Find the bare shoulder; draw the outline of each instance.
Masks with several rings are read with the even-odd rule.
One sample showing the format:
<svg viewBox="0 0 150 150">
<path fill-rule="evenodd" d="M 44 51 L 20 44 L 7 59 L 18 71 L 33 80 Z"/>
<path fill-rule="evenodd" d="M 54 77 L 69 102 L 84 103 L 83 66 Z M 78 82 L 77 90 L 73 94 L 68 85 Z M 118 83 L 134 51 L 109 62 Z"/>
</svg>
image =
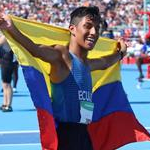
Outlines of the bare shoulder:
<svg viewBox="0 0 150 150">
<path fill-rule="evenodd" d="M 61 57 L 63 61 L 63 63 L 64 61 L 66 65 L 70 68 L 71 66 L 71 59 L 70 58 L 68 46 L 59 45 L 55 45 L 54 48 L 61 53 Z"/>
<path fill-rule="evenodd" d="M 46 48 L 58 51 L 62 52 L 66 52 L 67 50 L 67 46 L 61 45 L 55 45 L 57 44 L 53 45 L 40 45 L 39 43 L 39 47 L 44 48 Z"/>
<path fill-rule="evenodd" d="M 68 46 L 60 45 L 54 45 L 54 49 L 59 52 L 60 52 L 61 55 L 63 59 L 68 60 L 69 58 L 69 51 Z"/>
<path fill-rule="evenodd" d="M 38 47 L 40 47 L 37 55 L 36 56 L 47 62 L 51 63 L 51 64 L 59 66 L 59 64 L 63 64 L 62 63 L 70 60 L 69 57 L 69 51 L 67 47 L 68 46 L 58 45 L 41 45 Z"/>
<path fill-rule="evenodd" d="M 53 45 L 54 49 L 55 49 L 61 52 L 61 53 L 65 53 L 68 52 L 68 47 L 63 45 Z"/>
</svg>

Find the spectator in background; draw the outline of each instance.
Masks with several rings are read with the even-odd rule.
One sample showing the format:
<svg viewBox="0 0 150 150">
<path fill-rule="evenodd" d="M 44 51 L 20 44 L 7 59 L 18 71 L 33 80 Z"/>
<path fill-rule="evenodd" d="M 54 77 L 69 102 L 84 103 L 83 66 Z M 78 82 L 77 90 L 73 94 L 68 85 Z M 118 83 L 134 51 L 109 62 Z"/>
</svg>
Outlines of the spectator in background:
<svg viewBox="0 0 150 150">
<path fill-rule="evenodd" d="M 127 56 L 126 54 L 127 60 L 127 64 L 131 63 L 130 62 L 130 58 L 137 58 L 138 59 L 140 57 L 142 48 L 143 48 L 143 41 L 141 37 L 138 37 L 140 38 L 130 41 L 128 41 L 129 45 L 129 47 L 127 49 Z"/>
<path fill-rule="evenodd" d="M 100 10 L 102 15 L 101 17 L 105 19 L 108 25 L 108 29 L 113 29 L 114 33 L 115 37 L 116 36 L 120 35 L 122 30 L 120 29 L 124 29 L 125 31 L 122 36 L 129 38 L 131 38 L 128 36 L 135 36 L 142 35 L 143 33 L 143 21 L 141 13 L 140 15 L 138 11 L 143 9 L 143 1 L 141 0 L 136 0 L 132 1 L 128 0 L 120 0 L 122 1 L 116 0 L 84 0 L 31 0 L 16 0 L 10 1 L 2 0 L 4 1 L 0 1 L 0 11 L 2 11 L 6 13 L 29 19 L 34 19 L 41 22 L 48 23 L 56 25 L 56 24 L 61 26 L 64 27 L 68 27 L 70 18 L 69 17 L 70 12 L 71 12 L 76 8 L 80 6 L 89 6 L 94 5 L 98 6 Z"/>
<path fill-rule="evenodd" d="M 17 91 L 18 76 L 18 69 L 19 65 L 17 60 L 14 54 L 13 57 L 13 72 L 12 76 L 13 88 L 13 92 L 16 93 Z M 1 65 L 2 58 L 4 54 L 10 50 L 10 48 L 4 36 L 1 36 L 0 39 L 0 63 Z M 0 91 L 3 92 L 3 89 Z"/>
<path fill-rule="evenodd" d="M 142 80 L 144 77 L 142 69 L 142 65 L 145 64 L 146 64 L 150 63 L 150 37 L 147 37 L 145 40 L 145 42 L 141 50 L 141 52 L 139 56 L 136 56 L 136 64 L 138 68 L 139 74 L 139 79 L 138 77 L 139 82 L 142 82 Z"/>
<path fill-rule="evenodd" d="M 4 51 L 1 61 L 1 75 L 2 79 L 3 95 L 3 103 L 1 107 L 0 108 L 3 112 L 11 112 L 12 110 L 12 106 L 11 108 L 12 103 L 12 99 L 13 93 L 11 83 L 13 71 L 13 53 L 10 48 L 4 36 L 1 36 L 0 39 L 1 50 Z"/>
<path fill-rule="evenodd" d="M 106 38 L 114 39 L 114 35 L 112 30 L 105 30 L 107 31 L 103 31 L 102 36 L 103 37 L 108 37 Z"/>
<path fill-rule="evenodd" d="M 13 88 L 13 92 L 16 93 L 17 91 L 18 76 L 18 69 L 19 65 L 17 60 L 14 54 L 13 57 L 13 72 L 12 76 Z M 11 50 L 10 49 L 10 48 L 4 36 L 1 35 L 0 38 L 0 65 L 2 60 L 2 59 L 5 53 L 6 53 Z M 3 92 L 3 88 L 1 91 Z"/>
</svg>

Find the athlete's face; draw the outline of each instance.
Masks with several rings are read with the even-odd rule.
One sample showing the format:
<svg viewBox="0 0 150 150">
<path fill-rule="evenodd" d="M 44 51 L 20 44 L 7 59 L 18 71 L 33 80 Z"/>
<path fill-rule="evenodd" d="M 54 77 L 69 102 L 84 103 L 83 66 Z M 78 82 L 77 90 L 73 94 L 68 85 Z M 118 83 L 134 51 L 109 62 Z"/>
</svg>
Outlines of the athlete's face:
<svg viewBox="0 0 150 150">
<path fill-rule="evenodd" d="M 78 46 L 80 46 L 82 49 L 89 50 L 93 49 L 96 43 L 99 36 L 99 30 L 100 26 L 98 21 L 97 20 L 93 20 L 93 19 L 87 16 L 86 16 L 82 18 L 80 22 L 76 25 L 72 25 L 73 27 L 72 31 L 75 38 L 75 42 L 77 42 Z"/>
</svg>

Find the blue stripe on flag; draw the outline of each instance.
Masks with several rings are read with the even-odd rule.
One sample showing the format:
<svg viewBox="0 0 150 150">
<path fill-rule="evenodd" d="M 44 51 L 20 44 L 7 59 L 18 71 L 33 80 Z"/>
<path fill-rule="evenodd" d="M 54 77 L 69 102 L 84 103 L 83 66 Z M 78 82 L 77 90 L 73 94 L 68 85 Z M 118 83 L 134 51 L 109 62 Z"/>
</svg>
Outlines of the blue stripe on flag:
<svg viewBox="0 0 150 150">
<path fill-rule="evenodd" d="M 126 93 L 125 93 L 121 82 L 119 81 L 118 81 L 102 86 L 96 90 L 93 94 L 94 109 L 93 114 L 93 121 L 97 121 L 103 117 L 113 112 L 120 111 L 131 112 L 131 113 L 133 112 L 130 105 L 128 100 L 127 97 Z"/>
<path fill-rule="evenodd" d="M 28 87 L 33 101 L 36 108 L 40 108 L 46 110 L 51 114 L 52 114 L 51 99 L 48 93 L 48 92 L 45 80 L 43 74 L 39 72 L 39 71 L 34 68 L 30 66 L 22 66 L 24 77 L 26 81 Z"/>
</svg>

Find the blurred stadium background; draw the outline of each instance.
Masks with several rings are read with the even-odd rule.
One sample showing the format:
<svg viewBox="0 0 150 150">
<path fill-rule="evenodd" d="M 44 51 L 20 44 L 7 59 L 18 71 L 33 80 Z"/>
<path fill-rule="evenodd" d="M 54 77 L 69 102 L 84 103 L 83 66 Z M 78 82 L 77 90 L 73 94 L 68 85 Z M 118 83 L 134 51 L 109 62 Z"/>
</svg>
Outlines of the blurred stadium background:
<svg viewBox="0 0 150 150">
<path fill-rule="evenodd" d="M 108 24 L 108 28 L 113 30 L 115 38 L 119 37 L 117 36 L 122 36 L 126 38 L 137 38 L 140 36 L 144 37 L 144 31 L 145 33 L 148 29 L 147 20 L 148 20 L 148 16 L 139 13 L 142 11 L 149 11 L 150 9 L 150 0 L 95 0 L 5 0 L 1 0 L 0 3 L 0 11 L 4 11 L 6 13 L 12 14 L 21 17 L 46 23 L 48 23 L 64 27 L 68 27 L 69 15 L 72 10 L 79 6 L 86 6 L 95 5 L 99 7 L 101 14 L 102 18 L 104 18 Z"/>
</svg>

